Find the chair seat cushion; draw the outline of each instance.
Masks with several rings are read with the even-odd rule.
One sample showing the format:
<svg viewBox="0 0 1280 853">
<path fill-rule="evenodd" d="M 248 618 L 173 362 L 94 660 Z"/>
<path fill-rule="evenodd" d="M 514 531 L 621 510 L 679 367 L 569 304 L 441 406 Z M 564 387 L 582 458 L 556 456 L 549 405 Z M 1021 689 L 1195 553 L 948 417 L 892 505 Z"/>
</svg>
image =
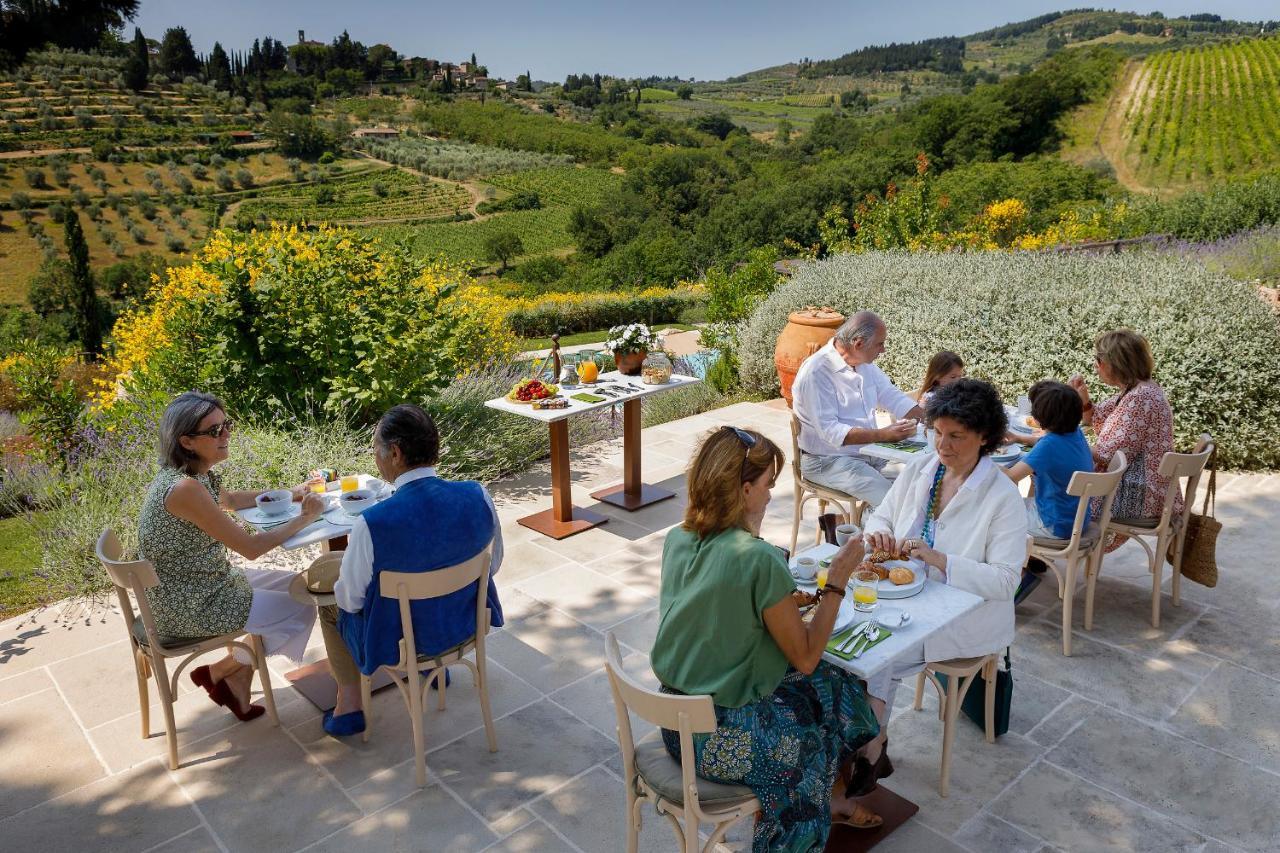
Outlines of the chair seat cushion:
<svg viewBox="0 0 1280 853">
<path fill-rule="evenodd" d="M 1070 544 L 1070 539 L 1063 539 L 1043 537 L 1033 537 L 1034 546 L 1047 550 L 1063 550 Z M 1092 524 L 1082 532 L 1080 540 L 1080 549 L 1085 550 L 1092 548 L 1099 540 L 1101 533 L 1100 526 Z"/>
<path fill-rule="evenodd" d="M 670 756 L 659 734 L 653 733 L 635 745 L 635 759 L 637 770 L 642 779 L 666 800 L 683 805 L 682 776 L 681 764 Z M 718 783 L 696 777 L 699 801 L 704 808 L 721 808 L 741 804 L 756 797 L 749 787 Z"/>
<path fill-rule="evenodd" d="M 1142 517 L 1140 518 L 1129 518 L 1125 519 L 1117 518 L 1113 518 L 1111 522 L 1113 526 L 1153 530 L 1158 527 L 1160 521 L 1160 517 Z"/>
<path fill-rule="evenodd" d="M 194 645 L 213 639 L 218 635 L 207 637 L 175 637 L 160 635 L 158 639 L 162 648 L 169 649 L 179 648 L 183 646 Z M 149 643 L 142 618 L 140 614 L 135 616 L 132 626 L 132 632 L 135 639 L 142 647 L 148 647 Z"/>
</svg>

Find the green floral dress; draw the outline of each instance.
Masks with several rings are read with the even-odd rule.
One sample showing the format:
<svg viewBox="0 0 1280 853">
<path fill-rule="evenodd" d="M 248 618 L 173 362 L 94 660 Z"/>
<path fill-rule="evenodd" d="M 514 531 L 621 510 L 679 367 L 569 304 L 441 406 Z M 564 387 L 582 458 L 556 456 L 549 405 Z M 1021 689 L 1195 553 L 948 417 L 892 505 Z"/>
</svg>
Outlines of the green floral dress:
<svg viewBox="0 0 1280 853">
<path fill-rule="evenodd" d="M 230 565 L 225 546 L 192 523 L 171 514 L 163 505 L 169 492 L 179 481 L 192 476 L 173 468 L 163 467 L 149 486 L 139 518 L 139 550 L 142 557 L 153 562 L 160 584 L 146 592 L 160 635 L 184 638 L 212 636 L 237 631 L 246 625 L 254 593 L 244 572 Z M 220 481 L 218 475 L 211 471 L 193 478 L 208 490 L 216 503 L 219 499 Z"/>
</svg>

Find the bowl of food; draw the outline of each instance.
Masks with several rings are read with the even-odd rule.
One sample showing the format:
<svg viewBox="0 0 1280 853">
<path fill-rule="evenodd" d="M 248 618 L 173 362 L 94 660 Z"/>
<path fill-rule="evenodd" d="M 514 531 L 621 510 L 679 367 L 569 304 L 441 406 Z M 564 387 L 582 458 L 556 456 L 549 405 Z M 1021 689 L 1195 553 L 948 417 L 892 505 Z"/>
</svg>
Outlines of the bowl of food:
<svg viewBox="0 0 1280 853">
<path fill-rule="evenodd" d="M 289 509 L 292 503 L 292 492 L 287 489 L 275 489 L 262 492 L 255 497 L 256 506 L 265 516 L 279 516 L 285 514 Z"/>
<path fill-rule="evenodd" d="M 527 379 L 515 384 L 505 398 L 510 402 L 521 404 L 529 404 L 536 400 L 546 399 L 556 396 L 559 390 L 557 384 L 545 383 L 538 379 Z"/>
<path fill-rule="evenodd" d="M 369 488 L 359 488 L 339 495 L 338 502 L 339 506 L 348 514 L 354 516 L 362 513 L 376 502 L 375 492 Z"/>
</svg>

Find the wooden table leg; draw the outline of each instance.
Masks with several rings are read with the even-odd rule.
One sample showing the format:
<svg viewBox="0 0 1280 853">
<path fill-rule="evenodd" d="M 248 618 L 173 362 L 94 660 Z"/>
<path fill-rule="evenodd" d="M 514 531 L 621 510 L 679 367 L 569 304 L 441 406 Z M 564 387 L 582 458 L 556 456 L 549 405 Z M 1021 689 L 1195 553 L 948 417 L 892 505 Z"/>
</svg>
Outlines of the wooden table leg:
<svg viewBox="0 0 1280 853">
<path fill-rule="evenodd" d="M 642 420 L 641 401 L 637 399 L 623 402 L 624 447 L 623 456 L 624 484 L 593 492 L 591 496 L 598 500 L 632 511 L 672 497 L 675 492 L 643 483 L 641 477 Z"/>
<path fill-rule="evenodd" d="M 558 540 L 594 527 L 607 521 L 609 517 L 573 505 L 569 462 L 568 419 L 563 419 L 549 423 L 550 432 L 552 488 L 552 508 L 518 519 L 519 524 Z"/>
</svg>

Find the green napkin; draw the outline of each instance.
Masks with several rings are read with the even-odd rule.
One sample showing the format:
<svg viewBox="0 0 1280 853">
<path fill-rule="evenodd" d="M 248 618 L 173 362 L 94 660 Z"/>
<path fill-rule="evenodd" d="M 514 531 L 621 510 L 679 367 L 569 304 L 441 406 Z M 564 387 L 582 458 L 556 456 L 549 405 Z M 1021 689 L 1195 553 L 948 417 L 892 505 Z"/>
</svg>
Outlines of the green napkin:
<svg viewBox="0 0 1280 853">
<path fill-rule="evenodd" d="M 889 442 L 877 442 L 876 445 L 905 452 L 913 453 L 923 449 L 925 446 L 917 441 L 909 441 Z"/>
<path fill-rule="evenodd" d="M 606 401 L 605 397 L 584 392 L 573 395 L 571 398 L 586 403 L 596 403 Z"/>
<path fill-rule="evenodd" d="M 893 633 L 881 626 L 879 638 L 873 643 L 868 644 L 864 638 L 860 638 L 853 648 L 846 652 L 837 652 L 836 649 L 842 645 L 844 641 L 848 639 L 850 633 L 864 625 L 864 621 L 834 635 L 827 645 L 827 652 L 832 654 L 841 659 L 848 661 L 853 659 L 854 654 L 860 650 L 864 651 L 876 645 L 891 637 Z"/>
</svg>

